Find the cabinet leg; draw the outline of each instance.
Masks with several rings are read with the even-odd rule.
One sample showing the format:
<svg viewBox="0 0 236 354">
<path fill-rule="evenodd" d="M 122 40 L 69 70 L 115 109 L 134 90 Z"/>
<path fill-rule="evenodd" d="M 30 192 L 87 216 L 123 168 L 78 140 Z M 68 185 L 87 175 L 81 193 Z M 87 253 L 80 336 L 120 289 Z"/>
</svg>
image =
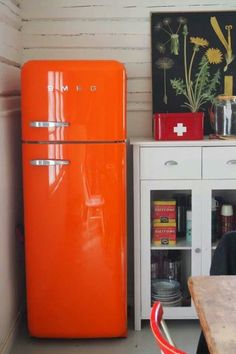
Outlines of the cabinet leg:
<svg viewBox="0 0 236 354">
<path fill-rule="evenodd" d="M 140 316 L 135 315 L 134 325 L 134 329 L 137 331 L 140 331 L 141 329 L 141 321 Z"/>
</svg>

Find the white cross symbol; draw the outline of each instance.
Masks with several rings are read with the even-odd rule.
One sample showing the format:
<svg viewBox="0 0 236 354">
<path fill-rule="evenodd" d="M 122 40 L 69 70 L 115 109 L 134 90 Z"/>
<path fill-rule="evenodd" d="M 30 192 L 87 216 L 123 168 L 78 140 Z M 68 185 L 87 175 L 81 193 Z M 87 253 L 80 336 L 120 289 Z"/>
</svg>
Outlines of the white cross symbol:
<svg viewBox="0 0 236 354">
<path fill-rule="evenodd" d="M 173 130 L 174 130 L 174 133 L 177 133 L 177 136 L 183 136 L 183 134 L 187 132 L 187 127 L 182 124 L 184 123 L 177 123 L 177 127 L 176 125 Z"/>
</svg>

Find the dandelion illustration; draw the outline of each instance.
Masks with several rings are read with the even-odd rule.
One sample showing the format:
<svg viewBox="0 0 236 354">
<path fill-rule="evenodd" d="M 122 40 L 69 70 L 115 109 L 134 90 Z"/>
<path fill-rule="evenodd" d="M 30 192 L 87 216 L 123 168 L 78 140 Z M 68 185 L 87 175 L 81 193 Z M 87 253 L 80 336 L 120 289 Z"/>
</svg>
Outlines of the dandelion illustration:
<svg viewBox="0 0 236 354">
<path fill-rule="evenodd" d="M 165 44 L 161 43 L 157 43 L 156 47 L 158 51 L 162 54 L 164 54 L 166 50 Z"/>
<path fill-rule="evenodd" d="M 187 19 L 185 17 L 181 16 L 177 18 L 177 22 L 179 23 L 179 28 L 178 26 L 177 32 L 179 32 L 181 25 L 183 25 L 187 23 Z"/>
<path fill-rule="evenodd" d="M 218 48 L 209 48 L 205 54 L 202 58 L 199 66 L 199 70 L 195 85 L 194 96 L 196 107 L 199 107 L 208 101 L 213 101 L 215 98 L 215 91 L 220 79 L 220 72 L 218 69 L 213 78 L 210 78 L 209 69 L 209 64 L 217 64 L 221 63 L 223 54 L 221 52 Z"/>
<path fill-rule="evenodd" d="M 163 101 L 166 105 L 168 100 L 167 91 L 167 83 L 166 70 L 168 70 L 172 68 L 174 64 L 174 61 L 171 59 L 167 57 L 162 57 L 156 61 L 157 68 L 163 70 L 164 78 L 163 83 L 164 81 L 164 86 Z"/>
<path fill-rule="evenodd" d="M 162 22 L 158 22 L 154 27 L 155 32 L 156 31 L 160 31 L 163 27 L 163 26 Z M 167 32 L 168 34 L 170 33 L 168 32 Z"/>
<path fill-rule="evenodd" d="M 228 67 L 229 64 L 234 60 L 234 56 L 232 52 L 231 39 L 231 31 L 233 27 L 232 25 L 226 25 L 225 28 L 227 32 L 227 37 L 226 39 L 221 29 L 216 17 L 215 16 L 210 18 L 210 22 L 217 36 L 225 48 L 226 49 L 225 58 L 226 64 L 224 68 L 224 71 L 227 71 Z"/>
<path fill-rule="evenodd" d="M 166 46 L 170 41 L 170 48 L 171 54 L 178 55 L 179 55 L 179 31 L 182 25 L 183 25 L 188 21 L 183 17 L 178 17 L 177 19 L 178 27 L 176 31 L 173 30 L 171 26 L 171 18 L 167 17 L 163 19 L 163 21 L 158 23 L 154 28 L 157 32 L 161 30 L 167 34 L 169 38 L 166 42 L 162 44 L 162 46 Z M 162 52 L 159 50 L 161 49 L 157 47 L 158 50 L 162 53 L 163 53 L 163 48 L 161 47 Z"/>
<path fill-rule="evenodd" d="M 190 37 L 190 44 L 191 42 L 194 46 L 193 47 L 193 51 L 189 66 L 188 79 L 187 77 L 186 82 L 188 82 L 187 88 L 190 96 L 194 95 L 193 94 L 191 79 L 192 73 L 192 68 L 194 59 L 196 54 L 200 49 L 201 46 L 203 48 L 208 46 L 209 44 L 209 42 L 205 39 L 201 37 Z M 185 50 L 184 54 L 186 58 L 186 40 L 185 42 Z M 187 76 L 187 63 L 185 73 Z M 187 60 L 188 59 L 185 59 L 185 63 Z"/>
<path fill-rule="evenodd" d="M 172 33 L 172 30 L 170 26 L 171 20 L 171 19 L 167 17 L 168 18 L 164 18 L 163 20 L 163 24 L 168 27 L 171 33 Z"/>
<path fill-rule="evenodd" d="M 195 45 L 195 50 L 198 50 L 200 46 L 201 47 L 205 47 L 209 45 L 208 41 L 206 39 L 199 37 L 190 37 L 190 42 Z"/>
<path fill-rule="evenodd" d="M 190 37 L 190 42 L 193 46 L 192 55 L 188 66 L 187 53 L 187 43 L 188 29 L 186 23 L 183 27 L 184 45 L 183 57 L 184 61 L 184 79 L 175 79 L 171 80 L 171 84 L 177 95 L 184 95 L 187 100 L 184 102 L 184 106 L 191 110 L 193 112 L 198 111 L 201 106 L 205 103 L 214 99 L 216 88 L 220 81 L 220 72 L 218 69 L 215 74 L 211 78 L 210 69 L 210 64 L 217 64 L 221 63 L 223 56 L 221 52 L 218 48 L 209 48 L 202 56 L 198 66 L 198 71 L 196 74 L 194 79 L 192 79 L 192 71 L 193 63 L 197 53 L 202 49 L 208 48 L 209 42 L 205 38 L 199 37 Z"/>
<path fill-rule="evenodd" d="M 223 59 L 223 55 L 219 49 L 217 48 L 209 48 L 206 52 L 206 56 L 208 60 L 209 63 L 212 64 L 217 64 L 221 63 Z"/>
</svg>

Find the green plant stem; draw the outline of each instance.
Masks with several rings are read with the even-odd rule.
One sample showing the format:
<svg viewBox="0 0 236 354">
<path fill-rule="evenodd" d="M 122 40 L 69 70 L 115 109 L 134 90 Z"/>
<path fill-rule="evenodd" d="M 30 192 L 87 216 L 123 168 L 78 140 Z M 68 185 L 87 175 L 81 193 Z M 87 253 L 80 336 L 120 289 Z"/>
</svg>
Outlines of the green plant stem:
<svg viewBox="0 0 236 354">
<path fill-rule="evenodd" d="M 161 29 L 165 32 L 170 36 L 172 35 L 172 32 L 170 32 L 164 28 L 162 27 Z"/>
<path fill-rule="evenodd" d="M 192 107 L 192 112 L 193 110 L 193 102 L 192 100 L 190 87 L 188 79 L 188 75 L 187 60 L 186 46 L 187 36 L 188 35 L 184 34 L 184 64 L 185 78 L 187 93 L 189 102 L 191 107 Z"/>
<path fill-rule="evenodd" d="M 164 92 L 163 101 L 166 105 L 167 104 L 168 96 L 167 98 L 166 89 L 166 69 L 164 68 L 163 72 L 164 70 Z"/>
<path fill-rule="evenodd" d="M 165 42 L 163 44 L 164 46 L 169 42 L 171 41 L 171 38 L 169 39 Z"/>
<path fill-rule="evenodd" d="M 177 29 L 176 33 L 177 35 L 181 27 L 181 23 L 179 23 L 178 29 Z"/>
<path fill-rule="evenodd" d="M 191 81 L 191 77 L 192 67 L 194 59 L 196 52 L 195 48 L 193 51 L 193 53 L 190 61 L 189 70 L 189 79 L 188 77 L 189 81 L 190 83 Z"/>
<path fill-rule="evenodd" d="M 173 34 L 173 32 L 169 24 L 167 24 L 168 27 L 171 33 Z"/>
<path fill-rule="evenodd" d="M 196 53 L 199 50 L 194 46 L 192 55 L 189 66 L 188 80 L 189 82 L 190 90 L 193 103 L 194 103 L 196 98 L 193 90 L 191 78 L 192 73 L 192 69 L 193 63 Z"/>
</svg>

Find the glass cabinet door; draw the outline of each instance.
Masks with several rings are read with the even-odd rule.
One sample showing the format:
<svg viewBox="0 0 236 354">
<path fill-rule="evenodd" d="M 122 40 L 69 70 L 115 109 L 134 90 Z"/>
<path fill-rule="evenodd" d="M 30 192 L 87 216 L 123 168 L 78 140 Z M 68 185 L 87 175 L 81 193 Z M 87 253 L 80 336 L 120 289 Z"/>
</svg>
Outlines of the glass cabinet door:
<svg viewBox="0 0 236 354">
<path fill-rule="evenodd" d="M 211 180 L 204 182 L 203 193 L 203 223 L 204 221 L 202 248 L 203 253 L 202 262 L 202 269 L 203 275 L 209 275 L 212 257 L 217 246 L 224 233 L 231 231 L 236 229 L 236 184 L 234 180 Z"/>
<path fill-rule="evenodd" d="M 201 227 L 202 214 L 200 186 L 199 181 L 186 181 L 182 180 L 174 181 L 153 181 L 147 180 L 141 182 L 141 280 L 142 316 L 148 318 L 152 304 L 156 300 L 160 300 L 165 308 L 165 318 L 193 318 L 195 312 L 188 289 L 187 282 L 189 276 L 201 274 Z"/>
</svg>

